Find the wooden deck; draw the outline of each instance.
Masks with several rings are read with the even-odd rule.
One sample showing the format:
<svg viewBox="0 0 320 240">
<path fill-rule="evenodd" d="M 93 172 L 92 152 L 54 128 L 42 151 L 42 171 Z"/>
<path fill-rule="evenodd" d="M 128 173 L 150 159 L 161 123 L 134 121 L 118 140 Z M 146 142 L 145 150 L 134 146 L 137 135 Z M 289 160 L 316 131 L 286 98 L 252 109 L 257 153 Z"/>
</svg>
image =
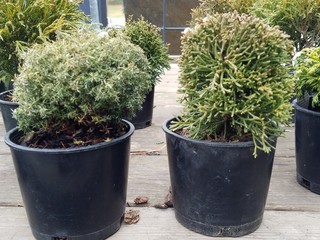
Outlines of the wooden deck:
<svg viewBox="0 0 320 240">
<path fill-rule="evenodd" d="M 178 87 L 177 81 L 178 69 L 176 65 L 172 65 L 172 69 L 163 76 L 162 82 L 156 86 L 154 117 L 152 126 L 135 132 L 132 138 L 131 154 L 127 200 L 129 209 L 135 209 L 140 211 L 140 221 L 136 224 L 131 225 L 123 224 L 120 230 L 108 239 L 114 240 L 129 240 L 198 239 L 214 239 L 189 231 L 176 221 L 173 208 L 163 210 L 154 208 L 154 204 L 163 202 L 170 185 L 165 139 L 161 126 L 164 120 L 178 113 L 181 108 L 177 101 L 176 91 Z M 294 126 L 287 128 L 284 138 L 278 139 L 276 154 L 271 183 L 262 226 L 255 232 L 240 239 L 252 239 L 311 240 L 320 240 L 320 195 L 312 193 L 299 185 L 295 179 Z M 4 128 L 1 119 L 0 122 L 0 215 L 0 240 L 29 240 L 34 239 L 29 228 L 13 166 L 9 149 L 3 142 Z M 140 195 L 150 197 L 149 206 L 139 207 L 134 205 L 133 200 Z"/>
</svg>

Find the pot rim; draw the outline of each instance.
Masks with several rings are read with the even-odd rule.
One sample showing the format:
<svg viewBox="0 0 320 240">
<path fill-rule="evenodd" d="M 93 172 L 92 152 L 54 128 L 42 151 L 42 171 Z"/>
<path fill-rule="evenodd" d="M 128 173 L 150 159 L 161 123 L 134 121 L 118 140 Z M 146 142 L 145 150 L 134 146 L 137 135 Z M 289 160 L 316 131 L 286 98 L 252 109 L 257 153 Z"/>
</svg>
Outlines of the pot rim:
<svg viewBox="0 0 320 240">
<path fill-rule="evenodd" d="M 304 113 L 313 115 L 319 117 L 320 117 L 320 112 L 315 111 L 299 106 L 297 99 L 293 99 L 295 100 L 292 102 L 294 106 L 295 110 L 297 110 Z"/>
<path fill-rule="evenodd" d="M 129 128 L 128 132 L 127 132 L 123 135 L 109 142 L 104 142 L 92 145 L 86 146 L 67 148 L 42 148 L 44 149 L 37 148 L 33 148 L 24 146 L 17 144 L 11 140 L 11 136 L 19 131 L 18 127 L 16 127 L 7 132 L 4 139 L 5 142 L 9 147 L 19 151 L 38 152 L 38 153 L 59 154 L 66 154 L 83 152 L 96 150 L 114 145 L 124 141 L 130 137 L 134 132 L 135 129 L 133 124 L 130 122 L 126 120 L 122 119 L 122 120 Z"/>
<path fill-rule="evenodd" d="M 162 128 L 166 134 L 168 134 L 185 141 L 193 142 L 194 144 L 198 144 L 207 145 L 208 147 L 229 148 L 239 148 L 250 147 L 254 147 L 254 143 L 253 141 L 239 142 L 213 142 L 202 140 L 194 139 L 183 136 L 180 135 L 170 130 L 168 126 L 170 125 L 171 121 L 175 120 L 178 117 L 172 117 L 168 119 L 163 123 Z"/>
<path fill-rule="evenodd" d="M 0 93 L 0 104 L 7 105 L 15 106 L 19 106 L 20 105 L 16 102 L 9 101 L 3 100 L 3 97 L 9 94 L 9 93 L 13 93 L 13 89 L 9 90 L 7 90 L 3 92 Z"/>
</svg>

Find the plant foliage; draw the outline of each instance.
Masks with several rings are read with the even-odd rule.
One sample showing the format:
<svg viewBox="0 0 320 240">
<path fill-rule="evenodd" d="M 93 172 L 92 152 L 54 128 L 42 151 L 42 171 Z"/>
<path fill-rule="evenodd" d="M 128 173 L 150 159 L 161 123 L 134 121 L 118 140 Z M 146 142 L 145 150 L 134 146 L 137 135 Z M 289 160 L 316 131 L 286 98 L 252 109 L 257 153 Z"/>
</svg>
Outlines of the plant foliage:
<svg viewBox="0 0 320 240">
<path fill-rule="evenodd" d="M 150 82 L 151 80 L 154 86 L 158 80 L 160 76 L 164 71 L 164 69 L 170 69 L 170 59 L 168 53 L 168 46 L 162 42 L 160 31 L 158 27 L 150 23 L 142 17 L 134 21 L 130 16 L 127 20 L 125 27 L 119 30 L 114 29 L 110 31 L 110 35 L 124 34 L 129 37 L 130 41 L 134 44 L 142 48 L 151 66 L 150 73 L 151 77 Z"/>
<path fill-rule="evenodd" d="M 267 20 L 269 24 L 274 25 L 278 25 L 280 29 L 287 33 L 294 42 L 296 51 L 299 51 L 305 48 L 320 46 L 320 0 L 257 0 L 253 6 L 252 14 L 260 18 Z"/>
<path fill-rule="evenodd" d="M 61 31 L 68 30 L 75 28 L 85 20 L 85 16 L 78 8 L 79 1 L 61 0 L 0 0 L 0 80 L 8 84 L 18 72 L 19 61 L 18 56 L 18 52 L 30 46 L 34 43 L 41 43 L 47 40 L 55 40 L 57 30 Z"/>
<path fill-rule="evenodd" d="M 188 137 L 213 141 L 238 141 L 250 134 L 255 144 L 255 155 L 258 148 L 266 152 L 271 151 L 271 136 L 278 136 L 283 132 L 279 124 L 287 122 L 290 118 L 291 105 L 289 101 L 293 91 L 293 82 L 288 73 L 288 68 L 283 64 L 290 61 L 290 54 L 293 47 L 287 36 L 276 28 L 270 27 L 262 21 L 249 15 L 233 13 L 215 14 L 202 20 L 198 19 L 196 25 L 188 31 L 182 39 L 182 54 L 180 60 L 180 79 L 182 97 L 181 101 L 184 107 L 181 116 L 173 126 L 171 130 L 182 130 Z"/>
<path fill-rule="evenodd" d="M 295 75 L 294 75 L 297 97 L 302 98 L 306 92 L 312 95 L 312 106 L 315 108 L 320 107 L 320 48 L 318 47 L 316 48 L 306 48 L 301 51 L 301 55 L 297 59 L 295 67 Z"/>
<path fill-rule="evenodd" d="M 123 4 L 123 1 L 125 0 L 108 0 L 108 4 L 113 5 L 118 5 Z"/>
<path fill-rule="evenodd" d="M 19 128 L 26 132 L 39 129 L 62 129 L 64 122 L 74 122 L 79 125 L 94 126 L 102 123 L 106 128 L 119 124 L 123 117 L 132 116 L 141 105 L 150 86 L 149 77 L 149 64 L 141 49 L 131 43 L 125 38 L 120 36 L 113 38 L 99 36 L 94 30 L 85 29 L 73 33 L 61 35 L 57 41 L 34 45 L 23 56 L 24 63 L 20 69 L 21 73 L 16 77 L 14 97 L 19 103 L 19 107 L 14 114 L 18 121 Z"/>
<path fill-rule="evenodd" d="M 198 18 L 203 18 L 209 15 L 211 15 L 215 13 L 222 13 L 233 12 L 235 11 L 239 13 L 249 13 L 250 9 L 252 6 L 255 0 L 200 0 L 200 5 L 196 8 L 192 10 L 192 21 L 194 21 Z"/>
</svg>

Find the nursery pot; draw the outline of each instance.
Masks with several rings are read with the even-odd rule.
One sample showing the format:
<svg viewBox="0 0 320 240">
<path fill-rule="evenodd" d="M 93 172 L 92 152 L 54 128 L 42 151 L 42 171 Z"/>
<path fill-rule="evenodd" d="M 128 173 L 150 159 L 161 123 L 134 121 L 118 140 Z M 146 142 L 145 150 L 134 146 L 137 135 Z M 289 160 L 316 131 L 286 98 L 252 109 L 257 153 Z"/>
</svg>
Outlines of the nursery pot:
<svg viewBox="0 0 320 240">
<path fill-rule="evenodd" d="M 320 194 L 320 173 L 319 175 L 320 167 L 319 151 L 320 147 L 320 112 L 309 110 L 303 107 L 296 100 L 293 102 L 295 109 L 295 136 L 296 158 L 296 163 L 297 179 L 298 183 L 315 193 Z"/>
<path fill-rule="evenodd" d="M 12 90 L 7 90 L 7 91 L 0 93 L 0 104 L 2 116 L 6 132 L 7 131 L 9 131 L 11 129 L 16 127 L 17 126 L 17 122 L 16 119 L 14 119 L 11 112 L 19 106 L 18 103 L 7 100 L 10 95 L 12 94 Z"/>
<path fill-rule="evenodd" d="M 22 134 L 17 128 L 10 130 L 5 137 L 5 142 L 11 149 L 12 156 L 24 204 L 31 229 L 35 238 L 43 240 L 103 240 L 117 231 L 120 227 L 125 209 L 130 145 L 130 138 L 134 130 L 133 124 L 125 121 L 128 126 L 129 130 L 126 134 L 112 141 L 84 147 L 65 149 L 38 149 L 21 146 L 17 143 Z"/>
<path fill-rule="evenodd" d="M 173 119 L 169 119 L 164 123 L 163 127 L 166 137 L 172 193 L 176 219 L 184 226 L 193 231 L 210 236 L 239 237 L 250 233 L 256 230 L 261 224 L 268 192 L 274 157 L 274 149 L 268 154 L 258 150 L 258 158 L 253 157 L 254 146 L 253 142 L 242 142 L 232 143 L 212 142 L 190 139 L 177 134 L 173 132 L 169 129 L 170 124 Z M 276 146 L 276 138 L 273 145 Z"/>
<path fill-rule="evenodd" d="M 151 126 L 153 113 L 154 101 L 154 97 L 155 87 L 152 88 L 152 89 L 146 96 L 142 106 L 142 109 L 136 113 L 136 116 L 129 120 L 134 125 L 135 129 L 141 129 Z"/>
</svg>

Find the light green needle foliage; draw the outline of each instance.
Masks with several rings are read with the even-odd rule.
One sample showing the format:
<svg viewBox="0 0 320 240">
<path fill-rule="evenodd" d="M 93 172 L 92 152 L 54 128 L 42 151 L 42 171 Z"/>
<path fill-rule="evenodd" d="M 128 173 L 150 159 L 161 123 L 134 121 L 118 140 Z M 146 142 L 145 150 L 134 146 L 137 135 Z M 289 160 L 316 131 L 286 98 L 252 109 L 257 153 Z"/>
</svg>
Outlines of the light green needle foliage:
<svg viewBox="0 0 320 240">
<path fill-rule="evenodd" d="M 286 123 L 290 118 L 291 105 L 289 101 L 293 91 L 293 82 L 288 73 L 288 68 L 283 64 L 289 62 L 292 49 L 292 44 L 286 35 L 276 28 L 272 28 L 259 19 L 246 15 L 240 15 L 236 13 L 227 13 L 225 14 L 215 14 L 202 20 L 198 20 L 197 24 L 186 33 L 182 40 L 182 54 L 180 60 L 180 79 L 182 98 L 181 98 L 184 108 L 181 116 L 172 129 L 177 130 L 182 129 L 190 138 L 218 141 L 237 141 L 237 135 L 240 139 L 245 134 L 251 134 L 255 145 L 255 155 L 258 148 L 268 153 L 271 147 L 270 142 L 270 136 L 278 136 L 283 132 L 279 123 Z"/>
<path fill-rule="evenodd" d="M 18 72 L 19 61 L 18 56 L 18 52 L 35 43 L 41 43 L 47 40 L 55 40 L 57 30 L 64 31 L 78 27 L 86 18 L 84 14 L 78 8 L 79 1 L 61 0 L 0 0 L 0 80 L 8 84 Z"/>
<path fill-rule="evenodd" d="M 319 100 L 320 94 L 320 48 L 306 48 L 301 51 L 301 55 L 297 59 L 295 67 L 295 73 L 294 77 L 297 97 L 301 99 L 306 92 L 312 95 L 312 106 L 315 108 L 320 106 L 320 98 Z"/>
<path fill-rule="evenodd" d="M 233 12 L 235 11 L 239 13 L 249 13 L 250 9 L 252 6 L 255 0 L 200 0 L 200 5 L 196 8 L 192 10 L 192 22 L 193 22 L 198 18 L 203 18 L 209 15 L 211 15 L 215 13 L 224 13 Z"/>
<path fill-rule="evenodd" d="M 132 116 L 141 105 L 150 86 L 149 77 L 149 64 L 141 48 L 132 44 L 125 38 L 121 37 L 111 38 L 99 36 L 95 31 L 87 29 L 70 34 L 64 34 L 56 41 L 36 45 L 23 55 L 24 63 L 21 68 L 21 72 L 17 77 L 15 85 L 14 97 L 19 103 L 19 107 L 14 114 L 18 121 L 19 128 L 26 132 L 36 129 L 59 129 L 63 123 L 70 120 L 79 124 L 85 124 L 91 126 L 97 124 L 105 124 L 106 127 L 118 124 L 123 117 Z"/>
<path fill-rule="evenodd" d="M 280 29 L 287 33 L 294 42 L 296 50 L 299 51 L 305 48 L 320 46 L 320 0 L 257 0 L 253 6 L 252 14 L 262 19 L 266 19 L 269 24 L 274 25 L 278 25 Z"/>
<path fill-rule="evenodd" d="M 151 66 L 150 73 L 151 77 L 150 82 L 151 80 L 154 86 L 159 79 L 161 74 L 163 74 L 164 70 L 170 68 L 170 59 L 168 53 L 168 46 L 162 42 L 160 31 L 158 27 L 150 23 L 142 17 L 134 21 L 130 16 L 127 20 L 125 27 L 119 30 L 113 28 L 110 32 L 110 35 L 116 36 L 118 34 L 124 34 L 129 37 L 130 41 L 134 44 L 142 48 Z"/>
</svg>

